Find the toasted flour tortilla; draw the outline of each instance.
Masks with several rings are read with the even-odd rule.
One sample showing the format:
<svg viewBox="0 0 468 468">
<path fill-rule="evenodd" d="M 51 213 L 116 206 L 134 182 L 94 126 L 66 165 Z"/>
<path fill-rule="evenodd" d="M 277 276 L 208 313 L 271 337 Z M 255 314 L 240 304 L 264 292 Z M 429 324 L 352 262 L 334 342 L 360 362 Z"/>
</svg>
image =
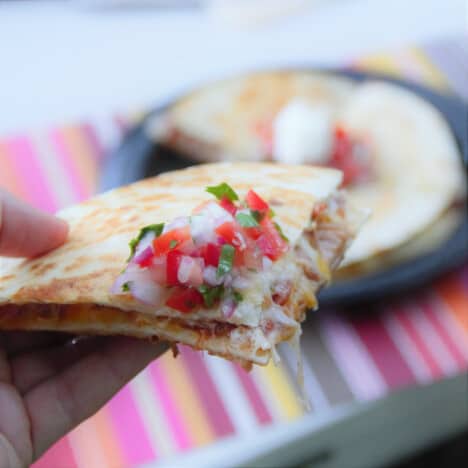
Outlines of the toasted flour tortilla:
<svg viewBox="0 0 468 468">
<path fill-rule="evenodd" d="M 168 134 L 166 125 L 162 125 L 158 118 L 149 124 L 149 130 L 156 139 L 164 141 L 171 146 L 198 160 L 209 161 L 229 160 L 234 161 L 260 161 L 265 159 L 264 148 L 254 129 L 259 122 L 267 121 L 272 118 L 293 98 L 300 97 L 312 105 L 325 106 L 333 113 L 343 106 L 356 86 L 352 80 L 324 73 L 278 72 L 264 72 L 226 80 L 203 88 L 185 97 L 172 106 L 167 117 L 171 131 Z"/>
<path fill-rule="evenodd" d="M 465 191 L 464 172 L 455 140 L 443 116 L 423 99 L 399 87 L 385 83 L 375 82 L 360 86 L 340 115 L 340 119 L 350 131 L 364 135 L 371 140 L 374 149 L 376 177 L 375 182 L 351 188 L 350 197 L 359 206 L 368 206 L 372 212 L 372 216 L 360 232 L 359 236 L 347 253 L 344 264 L 351 264 L 384 252 L 403 244 L 435 222 L 457 198 L 462 197 Z"/>
<path fill-rule="evenodd" d="M 299 322 L 304 319 L 305 308 L 316 305 L 315 293 L 330 277 L 330 272 L 337 266 L 356 231 L 359 215 L 346 207 L 343 195 L 333 195 L 340 184 L 342 174 L 333 170 L 308 167 L 245 163 L 233 164 L 225 163 L 195 167 L 162 175 L 102 194 L 84 203 L 63 210 L 58 214 L 70 224 L 69 240 L 55 251 L 34 260 L 0 259 L 0 329 L 57 330 L 79 333 L 120 334 L 179 342 L 245 363 L 266 364 L 276 343 L 290 338 L 300 332 Z M 187 215 L 200 203 L 210 199 L 204 188 L 226 180 L 241 196 L 252 187 L 274 207 L 277 220 L 290 241 L 291 250 L 276 262 L 269 275 L 291 275 L 293 290 L 279 317 L 272 318 L 278 325 L 273 337 L 267 338 L 261 328 L 266 313 L 262 288 L 268 282 L 268 275 L 261 272 L 253 276 L 252 287 L 234 315 L 227 320 L 217 306 L 185 314 L 165 306 L 157 308 L 143 304 L 128 294 L 111 294 L 111 287 L 125 265 L 129 254 L 128 244 L 141 227 L 158 222 L 169 222 L 178 216 Z M 310 224 L 311 213 L 318 202 L 330 197 L 333 206 L 342 214 L 335 224 L 328 219 Z"/>
<path fill-rule="evenodd" d="M 343 266 L 364 262 L 372 258 L 372 265 L 377 265 L 383 254 L 404 244 L 436 222 L 457 197 L 463 196 L 465 183 L 464 174 L 455 140 L 445 120 L 438 110 L 421 98 L 399 86 L 382 82 L 371 82 L 360 84 L 329 74 L 297 72 L 274 72 L 254 74 L 221 82 L 189 95 L 178 102 L 169 110 L 169 119 L 173 131 L 168 143 L 194 157 L 203 160 L 260 160 L 268 158 L 259 136 L 253 130 L 257 123 L 273 118 L 292 98 L 301 98 L 310 105 L 329 108 L 338 122 L 355 135 L 370 143 L 372 151 L 374 176 L 373 182 L 348 186 L 349 195 L 356 206 L 368 207 L 373 214 L 346 255 Z"/>
</svg>

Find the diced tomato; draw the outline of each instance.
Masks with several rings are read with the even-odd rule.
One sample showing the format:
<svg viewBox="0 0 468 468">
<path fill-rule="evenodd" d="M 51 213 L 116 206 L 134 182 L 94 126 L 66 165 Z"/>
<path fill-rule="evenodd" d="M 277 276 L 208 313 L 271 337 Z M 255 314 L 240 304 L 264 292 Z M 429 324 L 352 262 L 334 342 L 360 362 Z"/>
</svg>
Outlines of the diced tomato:
<svg viewBox="0 0 468 468">
<path fill-rule="evenodd" d="M 192 311 L 203 303 L 203 297 L 199 291 L 193 288 L 176 288 L 166 302 L 166 305 L 170 307 L 183 313 L 188 313 Z"/>
<path fill-rule="evenodd" d="M 262 233 L 262 231 L 261 227 L 244 227 L 243 230 L 245 232 L 246 236 L 250 238 L 255 240 L 259 238 Z"/>
<path fill-rule="evenodd" d="M 167 253 L 166 270 L 166 282 L 168 286 L 172 286 L 179 285 L 178 276 L 178 271 L 183 254 L 177 250 L 172 250 Z"/>
<path fill-rule="evenodd" d="M 261 224 L 263 231 L 262 235 L 256 240 L 257 244 L 262 251 L 264 255 L 273 260 L 278 259 L 282 254 L 288 250 L 288 243 L 282 238 L 271 220 L 267 216 L 262 220 Z"/>
<path fill-rule="evenodd" d="M 249 208 L 254 211 L 258 211 L 263 214 L 269 211 L 269 206 L 257 193 L 252 190 L 249 190 L 246 196 L 246 201 Z"/>
<path fill-rule="evenodd" d="M 231 214 L 233 216 L 235 216 L 237 209 L 236 205 L 230 200 L 228 198 L 224 197 L 223 197 L 219 203 L 221 207 Z"/>
<path fill-rule="evenodd" d="M 153 247 L 156 255 L 163 255 L 175 248 L 180 249 L 184 243 L 191 241 L 190 230 L 190 226 L 185 226 L 185 227 L 174 229 L 165 233 L 158 237 L 153 240 Z"/>
<path fill-rule="evenodd" d="M 254 239 L 246 238 L 246 248 L 242 251 L 236 250 L 234 261 L 234 266 L 238 268 L 245 266 L 245 267 L 257 270 L 261 269 L 262 265 L 262 251 L 258 248 L 256 243 Z"/>
<path fill-rule="evenodd" d="M 215 230 L 215 232 L 228 243 L 232 244 L 236 234 L 234 223 L 230 222 L 226 222 L 218 226 Z"/>
<path fill-rule="evenodd" d="M 345 186 L 360 180 L 367 180 L 371 174 L 371 169 L 370 162 L 364 158 L 364 160 L 359 160 L 355 155 L 355 146 L 362 143 L 352 140 L 348 133 L 343 127 L 337 126 L 335 129 L 335 134 L 334 145 L 330 161 L 330 166 L 340 170 L 343 172 L 343 180 L 342 185 Z"/>
<path fill-rule="evenodd" d="M 221 246 L 211 243 L 209 243 L 202 248 L 201 255 L 205 261 L 205 265 L 217 267 L 218 266 L 221 250 Z"/>
</svg>

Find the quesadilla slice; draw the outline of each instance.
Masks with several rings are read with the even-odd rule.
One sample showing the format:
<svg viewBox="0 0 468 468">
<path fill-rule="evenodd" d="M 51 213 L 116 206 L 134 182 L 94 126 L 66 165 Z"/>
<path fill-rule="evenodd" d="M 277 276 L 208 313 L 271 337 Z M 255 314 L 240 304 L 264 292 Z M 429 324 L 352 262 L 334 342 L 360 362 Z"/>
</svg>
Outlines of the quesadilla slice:
<svg viewBox="0 0 468 468">
<path fill-rule="evenodd" d="M 322 168 L 250 163 L 221 163 L 194 167 L 162 175 L 102 194 L 82 204 L 63 210 L 59 215 L 70 223 L 70 237 L 66 244 L 41 258 L 30 260 L 0 259 L 0 329 L 59 330 L 82 334 L 120 334 L 186 344 L 248 365 L 253 363 L 267 364 L 277 343 L 299 337 L 306 310 L 317 307 L 316 293 L 330 278 L 354 236 L 362 216 L 347 205 L 345 193 L 338 190 L 342 177 L 340 172 Z"/>
</svg>

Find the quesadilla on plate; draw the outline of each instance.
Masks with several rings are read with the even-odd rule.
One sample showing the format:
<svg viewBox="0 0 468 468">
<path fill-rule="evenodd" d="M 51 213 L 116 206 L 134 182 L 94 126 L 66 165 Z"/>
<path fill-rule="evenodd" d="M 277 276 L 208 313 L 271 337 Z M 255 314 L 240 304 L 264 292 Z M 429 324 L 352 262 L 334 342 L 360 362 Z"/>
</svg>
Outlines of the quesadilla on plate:
<svg viewBox="0 0 468 468">
<path fill-rule="evenodd" d="M 260 161 L 267 160 L 290 164 L 310 164 L 336 168 L 345 174 L 342 183 L 357 206 L 368 206 L 373 214 L 347 253 L 343 265 L 357 265 L 347 271 L 366 271 L 378 265 L 385 266 L 389 257 L 401 259 L 411 256 L 413 243 L 398 255 L 386 255 L 392 250 L 406 245 L 415 236 L 420 236 L 429 227 L 436 224 L 457 198 L 463 197 L 465 181 L 457 145 L 450 129 L 440 112 L 423 99 L 397 85 L 381 82 L 358 83 L 346 78 L 327 73 L 296 71 L 256 73 L 222 81 L 194 92 L 174 103 L 165 116 L 165 131 L 157 132 L 157 125 L 149 124 L 158 140 L 198 160 Z M 438 236 L 431 236 L 424 244 L 438 241 Z M 361 265 L 370 259 L 370 265 Z"/>
<path fill-rule="evenodd" d="M 338 266 L 362 219 L 362 215 L 348 205 L 345 194 L 338 190 L 342 177 L 339 171 L 321 168 L 252 163 L 221 163 L 200 166 L 165 174 L 105 193 L 79 205 L 68 208 L 58 214 L 70 224 L 70 236 L 65 245 L 39 258 L 30 260 L 0 259 L 0 329 L 53 330 L 95 334 L 121 334 L 181 343 L 246 364 L 267 364 L 277 343 L 299 337 L 306 310 L 317 306 L 316 293 L 330 279 L 332 271 Z"/>
</svg>

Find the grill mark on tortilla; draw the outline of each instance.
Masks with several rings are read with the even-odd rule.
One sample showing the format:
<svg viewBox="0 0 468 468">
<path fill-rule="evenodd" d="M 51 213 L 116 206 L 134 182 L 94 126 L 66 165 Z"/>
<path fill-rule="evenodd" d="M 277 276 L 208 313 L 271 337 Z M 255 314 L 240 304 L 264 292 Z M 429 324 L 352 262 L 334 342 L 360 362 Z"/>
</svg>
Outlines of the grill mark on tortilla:
<svg viewBox="0 0 468 468">
<path fill-rule="evenodd" d="M 103 269 L 103 270 L 76 277 L 64 278 L 54 278 L 49 280 L 46 284 L 31 286 L 22 286 L 12 297 L 10 302 L 24 303 L 29 302 L 46 302 L 58 296 L 63 295 L 67 292 L 71 292 L 70 299 L 74 297 L 79 297 L 81 303 L 89 301 L 93 299 L 89 294 L 93 289 L 93 282 L 106 275 L 113 275 L 116 273 L 111 269 Z"/>
<path fill-rule="evenodd" d="M 12 274 L 7 274 L 9 275 L 2 276 L 0 277 L 0 281 L 7 281 L 12 280 L 16 278 L 16 275 Z"/>
</svg>

